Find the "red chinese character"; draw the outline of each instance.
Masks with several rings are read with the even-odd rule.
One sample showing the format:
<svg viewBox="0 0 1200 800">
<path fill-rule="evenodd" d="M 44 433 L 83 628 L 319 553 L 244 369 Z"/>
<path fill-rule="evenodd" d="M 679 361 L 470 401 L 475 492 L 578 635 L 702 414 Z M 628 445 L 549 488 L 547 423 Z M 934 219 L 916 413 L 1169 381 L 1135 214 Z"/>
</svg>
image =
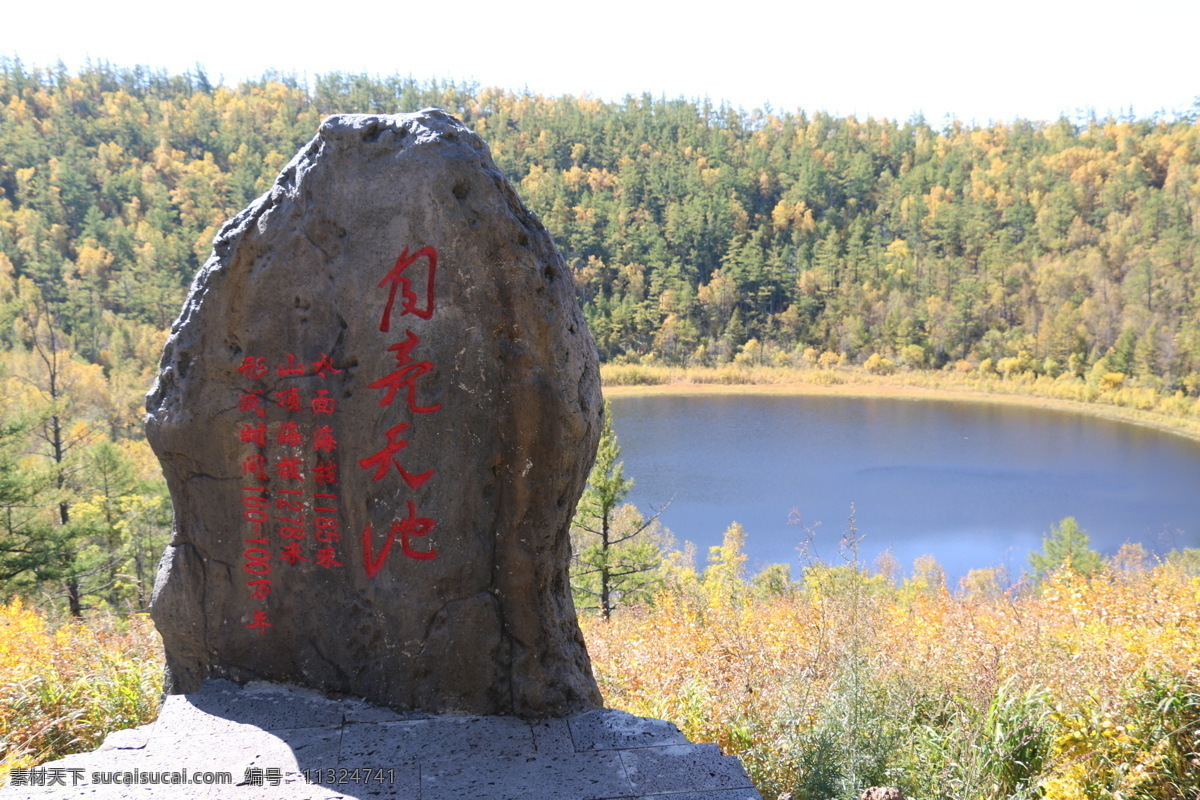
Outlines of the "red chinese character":
<svg viewBox="0 0 1200 800">
<path fill-rule="evenodd" d="M 369 384 L 369 388 L 386 389 L 386 394 L 380 401 L 379 406 L 385 406 L 390 405 L 394 398 L 396 392 L 401 388 L 407 388 L 407 404 L 410 411 L 414 413 L 428 413 L 438 411 L 441 403 L 426 407 L 417 406 L 415 402 L 416 380 L 421 376 L 433 370 L 435 366 L 430 362 L 419 362 L 405 367 Z"/>
<path fill-rule="evenodd" d="M 304 369 L 305 365 L 296 361 L 294 354 L 286 354 L 287 364 L 282 364 L 277 366 L 277 375 L 281 377 L 294 376 L 300 376 L 304 375 Z"/>
<path fill-rule="evenodd" d="M 343 564 L 335 560 L 336 553 L 332 545 L 319 549 L 316 554 L 317 564 L 325 568 L 330 568 L 334 566 L 343 566 Z"/>
<path fill-rule="evenodd" d="M 262 403 L 263 390 L 255 390 L 253 391 L 245 391 L 241 397 L 238 408 L 239 411 L 250 411 L 265 419 L 266 413 Z"/>
<path fill-rule="evenodd" d="M 398 287 L 402 291 L 403 299 L 401 315 L 412 314 L 427 320 L 432 317 L 434 306 L 434 286 L 437 262 L 437 254 L 433 247 L 423 247 L 410 257 L 406 248 L 402 251 L 394 267 L 377 285 L 381 288 L 391 283 L 388 297 L 379 328 L 380 332 L 389 332 L 391 315 Z M 422 256 L 427 257 L 429 263 L 425 290 L 426 294 L 424 308 L 417 307 L 418 296 L 412 291 L 410 278 L 401 276 L 405 269 Z"/>
<path fill-rule="evenodd" d="M 259 356 L 246 356 L 243 360 L 241 365 L 236 370 L 249 380 L 257 380 L 263 377 L 268 370 L 265 357 Z"/>
<path fill-rule="evenodd" d="M 330 453 L 337 448 L 337 442 L 334 436 L 332 426 L 319 426 L 314 432 L 314 450 L 319 452 Z"/>
<path fill-rule="evenodd" d="M 256 426 L 252 426 L 247 423 L 242 424 L 238 431 L 240 441 L 244 443 L 251 443 L 265 446 L 267 430 L 265 423 L 260 423 Z"/>
<path fill-rule="evenodd" d="M 245 627 L 251 629 L 258 628 L 260 636 L 265 634 L 265 629 L 271 625 L 267 620 L 267 615 L 265 611 L 260 609 L 254 609 L 253 613 L 254 615 L 252 622 Z"/>
<path fill-rule="evenodd" d="M 280 459 L 274 466 L 275 474 L 282 480 L 303 480 L 303 475 L 301 469 L 303 465 L 303 460 L 298 457 Z"/>
<path fill-rule="evenodd" d="M 342 371 L 335 368 L 331 359 L 326 353 L 322 353 L 321 358 L 316 362 L 312 363 L 314 373 L 323 378 L 327 377 L 327 373 L 339 373 Z"/>
<path fill-rule="evenodd" d="M 415 400 L 416 382 L 418 378 L 434 369 L 434 365 L 427 361 L 411 363 L 410 352 L 421 341 L 409 329 L 406 341 L 391 345 L 388 350 L 396 353 L 397 366 L 401 368 L 387 376 L 369 384 L 369 388 L 386 389 L 386 393 L 378 405 L 386 406 L 391 404 L 397 391 L 402 388 L 407 388 L 407 406 L 412 413 L 425 413 L 434 412 L 440 409 L 440 404 L 427 407 L 417 406 Z"/>
<path fill-rule="evenodd" d="M 400 534 L 402 551 L 407 557 L 417 560 L 431 560 L 436 558 L 436 551 L 431 548 L 429 551 L 418 551 L 412 548 L 411 539 L 426 536 L 432 531 L 436 523 L 433 519 L 415 517 L 415 504 L 411 501 L 407 501 L 408 517 L 393 523 L 389 530 L 383 546 L 377 558 L 373 554 L 372 542 L 373 532 L 369 522 L 364 530 L 362 538 L 362 547 L 365 572 L 369 578 L 374 578 L 382 568 L 396 539 L 396 535 Z"/>
<path fill-rule="evenodd" d="M 332 398 L 328 397 L 328 390 L 317 390 L 317 396 L 311 402 L 311 408 L 313 413 L 324 414 L 333 414 L 336 409 L 336 401 Z"/>
<path fill-rule="evenodd" d="M 396 360 L 398 366 L 402 366 L 411 363 L 411 352 L 420 342 L 420 338 L 411 331 L 406 329 L 406 339 L 402 342 L 398 342 L 390 346 L 388 350 L 395 353 Z"/>
<path fill-rule="evenodd" d="M 303 443 L 303 437 L 297 424 L 291 421 L 287 421 L 280 425 L 277 432 L 277 441 L 280 446 L 297 446 Z"/>
<path fill-rule="evenodd" d="M 401 537 L 401 550 L 407 557 L 417 560 L 433 560 L 436 556 L 436 552 L 431 548 L 427 551 L 418 551 L 412 548 L 410 539 L 427 536 L 431 532 L 436 523 L 432 518 L 416 518 L 414 501 L 407 501 L 408 517 L 398 523 L 393 523 L 393 528 L 398 526 Z"/>
<path fill-rule="evenodd" d="M 255 599 L 266 599 L 270 592 L 271 588 L 271 581 L 268 579 L 258 579 L 247 582 L 247 586 L 252 588 L 250 596 Z"/>
<path fill-rule="evenodd" d="M 337 464 L 332 461 L 318 461 L 314 467 L 314 472 L 316 483 L 323 485 L 337 485 Z"/>
<path fill-rule="evenodd" d="M 295 540 L 287 543 L 280 555 L 280 559 L 294 566 L 300 561 L 307 561 L 309 560 L 301 555 L 301 541 Z"/>
<path fill-rule="evenodd" d="M 277 405 L 288 411 L 301 411 L 301 402 L 298 388 L 291 388 L 283 391 L 277 392 L 274 395 Z"/>
<path fill-rule="evenodd" d="M 340 541 L 339 520 L 335 517 L 319 517 L 315 517 L 315 539 L 319 542 L 327 542 Z"/>
<path fill-rule="evenodd" d="M 359 461 L 360 467 L 364 469 L 376 468 L 371 480 L 380 481 L 387 474 L 389 464 L 394 466 L 408 485 L 414 490 L 418 488 L 433 474 L 435 470 L 429 470 L 419 475 L 412 475 L 393 456 L 408 445 L 407 440 L 398 439 L 399 435 L 410 426 L 406 423 L 401 423 L 386 432 L 388 443 L 382 450 L 372 456 Z"/>
<path fill-rule="evenodd" d="M 266 460 L 264 456 L 260 455 L 254 455 L 244 458 L 241 464 L 241 475 L 252 475 L 261 480 L 266 481 L 268 477 L 265 471 Z"/>
</svg>

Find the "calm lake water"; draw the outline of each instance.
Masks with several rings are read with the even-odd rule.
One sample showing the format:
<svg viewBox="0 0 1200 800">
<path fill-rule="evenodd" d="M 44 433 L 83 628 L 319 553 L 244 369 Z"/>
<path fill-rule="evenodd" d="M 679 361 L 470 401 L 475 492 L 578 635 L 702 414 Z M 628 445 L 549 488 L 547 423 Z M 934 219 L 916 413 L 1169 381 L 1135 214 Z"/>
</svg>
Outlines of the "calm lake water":
<svg viewBox="0 0 1200 800">
<path fill-rule="evenodd" d="M 862 542 L 860 556 L 868 564 L 889 547 L 907 573 L 917 555 L 934 554 L 954 583 L 971 568 L 1006 566 L 1013 577 L 1019 575 L 1050 525 L 1074 515 L 1099 551 L 1111 555 L 1126 541 L 1139 542 L 1160 555 L 1176 547 L 1200 547 L 1200 444 L 1153 430 L 1072 413 L 987 404 L 918 400 L 711 395 L 612 398 L 614 427 L 622 446 L 625 474 L 636 482 L 628 499 L 647 514 L 671 501 L 660 518 L 680 543 L 694 541 L 701 562 L 732 521 L 742 523 L 748 535 L 746 550 L 752 572 L 770 563 L 788 563 L 798 575 L 803 526 L 814 529 L 813 549 L 824 561 L 837 564 L 837 547 L 853 505 Z"/>
</svg>

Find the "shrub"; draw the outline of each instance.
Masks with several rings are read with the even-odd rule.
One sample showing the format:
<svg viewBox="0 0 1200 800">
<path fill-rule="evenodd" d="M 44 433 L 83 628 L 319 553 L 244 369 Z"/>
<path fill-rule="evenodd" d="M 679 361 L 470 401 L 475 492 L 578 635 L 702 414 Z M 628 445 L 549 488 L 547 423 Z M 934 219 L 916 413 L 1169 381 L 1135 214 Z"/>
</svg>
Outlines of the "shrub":
<svg viewBox="0 0 1200 800">
<path fill-rule="evenodd" d="M 16 600 L 0 607 L 0 738 L 4 743 L 0 772 L 0 781 L 14 768 L 31 766 L 72 753 L 94 749 L 109 731 L 143 724 L 156 718 L 162 687 L 163 670 L 160 641 L 149 620 L 143 614 L 127 619 L 98 615 L 86 623 L 71 621 L 55 626 L 39 612 Z"/>
<path fill-rule="evenodd" d="M 866 371 L 872 374 L 885 375 L 895 372 L 895 363 L 877 353 L 873 353 L 864 363 L 864 367 Z"/>
<path fill-rule="evenodd" d="M 1100 376 L 1099 383 L 1099 388 L 1103 391 L 1110 391 L 1121 388 L 1124 384 L 1127 376 L 1123 373 L 1119 372 L 1106 372 Z"/>
<path fill-rule="evenodd" d="M 1200 796 L 1200 652 L 1200 582 L 1172 563 L 1086 577 L 1070 570 L 1050 573 L 1040 594 L 1003 592 L 991 581 L 968 597 L 934 586 L 916 592 L 853 565 L 811 565 L 801 586 L 785 592 L 742 592 L 734 603 L 722 582 L 691 580 L 657 598 L 655 608 L 635 608 L 608 621 L 583 619 L 585 637 L 608 705 L 638 714 L 671 719 L 696 741 L 711 741 L 741 758 L 763 797 L 855 798 L 870 783 L 898 786 L 910 797 L 951 798 L 1192 798 Z"/>
<path fill-rule="evenodd" d="M 830 351 L 826 351 L 819 356 L 817 364 L 823 369 L 831 369 L 839 365 L 842 361 L 840 354 Z"/>
<path fill-rule="evenodd" d="M 601 376 L 603 384 L 612 386 L 657 385 L 670 382 L 672 375 L 670 369 L 659 366 L 632 364 L 606 364 L 601 366 Z"/>
<path fill-rule="evenodd" d="M 924 367 L 927 359 L 927 355 L 924 348 L 915 344 L 911 344 L 903 347 L 900 352 L 900 357 L 905 364 L 912 368 L 917 369 Z"/>
</svg>

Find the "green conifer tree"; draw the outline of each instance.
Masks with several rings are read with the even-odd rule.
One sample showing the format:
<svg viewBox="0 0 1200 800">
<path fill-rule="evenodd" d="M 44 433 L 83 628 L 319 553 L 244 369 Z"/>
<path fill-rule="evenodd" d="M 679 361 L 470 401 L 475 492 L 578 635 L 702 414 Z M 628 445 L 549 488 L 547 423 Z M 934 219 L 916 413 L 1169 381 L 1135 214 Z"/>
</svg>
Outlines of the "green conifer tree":
<svg viewBox="0 0 1200 800">
<path fill-rule="evenodd" d="M 611 408 L 606 401 L 603 414 L 603 425 L 596 459 L 572 525 L 573 554 L 571 577 L 577 608 L 598 610 L 605 620 L 623 602 L 646 598 L 658 579 L 656 572 L 663 558 L 662 535 L 657 523 L 659 512 L 646 519 L 630 504 L 621 505 L 633 485 L 633 480 L 625 477 L 620 459 L 621 448 L 612 426 Z"/>
<path fill-rule="evenodd" d="M 1099 553 L 1090 548 L 1090 537 L 1079 525 L 1075 517 L 1067 517 L 1051 527 L 1049 532 L 1042 538 L 1042 552 L 1031 553 L 1029 559 L 1033 572 L 1033 579 L 1036 584 L 1042 583 L 1049 574 L 1065 565 L 1078 574 L 1086 576 L 1093 574 L 1103 566 L 1103 560 Z"/>
</svg>

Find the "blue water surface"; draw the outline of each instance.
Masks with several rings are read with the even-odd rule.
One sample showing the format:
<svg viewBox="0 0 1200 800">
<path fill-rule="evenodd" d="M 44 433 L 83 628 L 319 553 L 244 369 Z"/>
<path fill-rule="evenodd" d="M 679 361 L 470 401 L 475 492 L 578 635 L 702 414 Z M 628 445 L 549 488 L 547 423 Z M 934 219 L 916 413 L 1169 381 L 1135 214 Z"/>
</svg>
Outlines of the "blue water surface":
<svg viewBox="0 0 1200 800">
<path fill-rule="evenodd" d="M 1146 428 L 1062 411 L 970 402 L 805 396 L 687 395 L 617 397 L 611 401 L 626 474 L 636 482 L 629 498 L 646 514 L 665 505 L 661 519 L 679 541 L 694 541 L 702 558 L 734 520 L 745 526 L 750 569 L 787 562 L 798 576 L 802 555 L 797 549 L 807 539 L 811 552 L 832 564 L 853 507 L 863 560 L 870 563 L 889 548 L 903 568 L 925 553 L 935 556 L 953 583 L 970 569 L 1004 565 L 1013 579 L 1019 576 L 1050 525 L 1073 515 L 1102 553 L 1113 555 L 1124 542 L 1139 542 L 1158 555 L 1178 547 L 1200 547 L 1200 443 Z"/>
</svg>

